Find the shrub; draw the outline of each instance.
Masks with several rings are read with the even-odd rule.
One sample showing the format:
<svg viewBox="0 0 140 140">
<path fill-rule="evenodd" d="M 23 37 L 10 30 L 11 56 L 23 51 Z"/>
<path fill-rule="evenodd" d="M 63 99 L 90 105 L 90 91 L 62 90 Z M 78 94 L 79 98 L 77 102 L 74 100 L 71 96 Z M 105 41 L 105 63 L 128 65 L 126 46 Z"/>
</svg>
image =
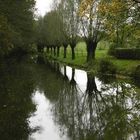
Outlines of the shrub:
<svg viewBox="0 0 140 140">
<path fill-rule="evenodd" d="M 122 48 L 118 48 L 116 49 L 115 49 L 111 52 L 109 54 L 114 56 L 119 59 L 129 59 L 140 60 L 140 49 L 138 48 L 130 48 L 126 49 Z"/>
<path fill-rule="evenodd" d="M 115 51 L 116 45 L 115 43 L 111 43 L 109 47 L 108 54 L 114 56 L 115 55 Z"/>
<path fill-rule="evenodd" d="M 98 71 L 103 74 L 116 74 L 116 68 L 112 62 L 108 60 L 104 60 L 104 59 L 100 61 Z"/>
<path fill-rule="evenodd" d="M 110 84 L 112 83 L 116 80 L 116 76 L 114 75 L 112 76 L 99 74 L 98 76 L 99 80 L 103 82 L 103 84 Z"/>
</svg>

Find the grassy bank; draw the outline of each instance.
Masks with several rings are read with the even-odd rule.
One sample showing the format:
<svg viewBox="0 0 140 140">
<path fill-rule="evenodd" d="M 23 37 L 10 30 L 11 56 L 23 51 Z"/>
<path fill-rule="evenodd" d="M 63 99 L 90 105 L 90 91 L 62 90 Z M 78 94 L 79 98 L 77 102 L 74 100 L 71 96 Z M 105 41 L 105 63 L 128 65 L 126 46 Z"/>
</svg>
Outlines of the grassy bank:
<svg viewBox="0 0 140 140">
<path fill-rule="evenodd" d="M 60 55 L 59 57 L 53 56 L 49 54 L 45 54 L 48 56 L 52 56 L 50 57 L 54 59 L 57 61 L 70 65 L 78 67 L 83 68 L 86 70 L 91 71 L 97 71 L 98 67 L 99 67 L 100 61 L 104 60 L 108 60 L 109 61 L 114 65 L 116 69 L 116 73 L 120 75 L 131 76 L 134 71 L 139 64 L 140 66 L 140 60 L 123 60 L 117 59 L 114 57 L 112 57 L 107 54 L 108 50 L 100 45 L 96 51 L 96 59 L 92 64 L 88 64 L 86 61 L 86 48 L 85 43 L 79 43 L 75 49 L 75 53 L 76 59 L 74 60 L 71 59 L 71 51 L 69 46 L 67 49 L 67 58 L 64 59 L 63 56 L 63 49 L 62 47 L 60 51 Z"/>
</svg>

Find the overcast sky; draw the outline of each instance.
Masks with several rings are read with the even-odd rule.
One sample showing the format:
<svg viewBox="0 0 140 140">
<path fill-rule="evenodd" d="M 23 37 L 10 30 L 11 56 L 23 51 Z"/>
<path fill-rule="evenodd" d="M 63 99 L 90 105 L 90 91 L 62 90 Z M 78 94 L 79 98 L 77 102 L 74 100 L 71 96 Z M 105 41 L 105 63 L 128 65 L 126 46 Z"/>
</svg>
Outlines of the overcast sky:
<svg viewBox="0 0 140 140">
<path fill-rule="evenodd" d="M 46 12 L 50 11 L 50 8 L 53 0 L 36 0 L 36 8 L 38 9 L 37 13 L 43 16 L 44 16 Z"/>
</svg>

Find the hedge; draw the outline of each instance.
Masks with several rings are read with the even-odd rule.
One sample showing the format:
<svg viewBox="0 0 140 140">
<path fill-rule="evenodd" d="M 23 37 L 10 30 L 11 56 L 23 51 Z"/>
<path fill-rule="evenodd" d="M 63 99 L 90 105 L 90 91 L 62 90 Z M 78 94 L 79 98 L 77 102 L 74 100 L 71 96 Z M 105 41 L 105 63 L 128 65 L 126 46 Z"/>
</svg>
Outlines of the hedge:
<svg viewBox="0 0 140 140">
<path fill-rule="evenodd" d="M 140 60 L 140 49 L 138 48 L 128 48 L 126 49 L 122 48 L 118 48 L 116 49 L 111 50 L 110 49 L 109 54 L 114 56 L 119 59 L 131 59 Z"/>
</svg>

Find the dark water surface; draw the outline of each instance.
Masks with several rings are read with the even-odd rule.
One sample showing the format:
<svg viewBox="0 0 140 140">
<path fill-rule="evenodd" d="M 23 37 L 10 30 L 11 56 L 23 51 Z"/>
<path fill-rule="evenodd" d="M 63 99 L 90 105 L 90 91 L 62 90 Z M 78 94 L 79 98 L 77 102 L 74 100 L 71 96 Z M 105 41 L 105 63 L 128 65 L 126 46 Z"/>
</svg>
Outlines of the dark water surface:
<svg viewBox="0 0 140 140">
<path fill-rule="evenodd" d="M 71 67 L 60 65 L 54 62 L 49 63 L 45 65 L 41 65 L 27 62 L 11 62 L 9 63 L 0 63 L 0 140 L 140 140 L 140 88 L 133 81 L 116 79 L 111 77 L 96 76 L 89 74 L 82 70 L 72 69 Z"/>
</svg>

